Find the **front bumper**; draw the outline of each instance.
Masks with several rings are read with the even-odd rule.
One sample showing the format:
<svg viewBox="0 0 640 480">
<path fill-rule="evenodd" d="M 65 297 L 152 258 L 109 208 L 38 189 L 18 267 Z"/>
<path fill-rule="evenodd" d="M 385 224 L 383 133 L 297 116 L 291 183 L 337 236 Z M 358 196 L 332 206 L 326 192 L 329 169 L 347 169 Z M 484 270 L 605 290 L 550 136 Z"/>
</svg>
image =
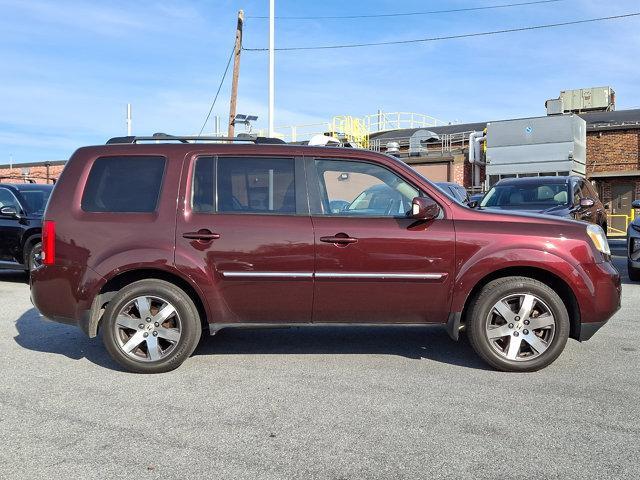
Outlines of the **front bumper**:
<svg viewBox="0 0 640 480">
<path fill-rule="evenodd" d="M 628 229 L 627 238 L 627 254 L 629 265 L 633 268 L 640 269 L 640 233 L 636 230 L 630 225 Z"/>
<path fill-rule="evenodd" d="M 587 341 L 621 308 L 621 296 L 622 290 L 620 274 L 611 262 L 589 264 L 582 264 L 581 267 L 591 283 L 588 295 L 582 295 L 578 300 L 580 307 L 581 324 L 575 336 L 579 341 Z"/>
</svg>

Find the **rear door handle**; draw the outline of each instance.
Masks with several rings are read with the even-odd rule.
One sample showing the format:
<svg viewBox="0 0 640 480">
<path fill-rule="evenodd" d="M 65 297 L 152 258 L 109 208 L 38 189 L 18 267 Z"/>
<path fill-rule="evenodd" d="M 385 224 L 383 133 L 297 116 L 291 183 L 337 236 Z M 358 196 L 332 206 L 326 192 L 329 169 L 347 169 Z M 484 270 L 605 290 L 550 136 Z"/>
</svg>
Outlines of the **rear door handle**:
<svg viewBox="0 0 640 480">
<path fill-rule="evenodd" d="M 192 240 L 196 240 L 205 242 L 215 240 L 220 238 L 220 234 L 214 233 L 207 229 L 202 229 L 196 232 L 189 232 L 182 234 L 183 238 Z"/>
<path fill-rule="evenodd" d="M 349 244 L 356 243 L 358 240 L 355 238 L 350 237 L 345 234 L 339 234 L 332 236 L 324 236 L 320 238 L 320 241 L 325 243 L 342 244 Z"/>
</svg>

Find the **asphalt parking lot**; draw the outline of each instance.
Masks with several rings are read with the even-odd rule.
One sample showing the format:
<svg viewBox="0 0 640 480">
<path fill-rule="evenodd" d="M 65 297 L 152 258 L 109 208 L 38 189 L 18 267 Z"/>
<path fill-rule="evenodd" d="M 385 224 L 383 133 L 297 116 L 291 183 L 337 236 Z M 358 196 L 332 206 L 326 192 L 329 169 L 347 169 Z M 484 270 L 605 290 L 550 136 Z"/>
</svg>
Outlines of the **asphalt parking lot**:
<svg viewBox="0 0 640 480">
<path fill-rule="evenodd" d="M 431 478 L 638 478 L 640 474 L 640 368 L 639 323 L 640 285 L 628 283 L 623 257 L 615 257 L 624 279 L 623 309 L 589 342 L 582 344 L 570 340 L 563 355 L 548 369 L 532 374 L 505 374 L 488 369 L 476 356 L 466 340 L 454 344 L 440 328 L 401 329 L 396 327 L 227 331 L 205 340 L 182 368 L 168 374 L 148 376 L 125 373 L 107 356 L 100 339 L 89 339 L 73 327 L 45 322 L 31 306 L 24 275 L 0 271 L 0 387 L 2 447 L 0 451 L 0 478 L 316 478 L 320 479 Z"/>
</svg>

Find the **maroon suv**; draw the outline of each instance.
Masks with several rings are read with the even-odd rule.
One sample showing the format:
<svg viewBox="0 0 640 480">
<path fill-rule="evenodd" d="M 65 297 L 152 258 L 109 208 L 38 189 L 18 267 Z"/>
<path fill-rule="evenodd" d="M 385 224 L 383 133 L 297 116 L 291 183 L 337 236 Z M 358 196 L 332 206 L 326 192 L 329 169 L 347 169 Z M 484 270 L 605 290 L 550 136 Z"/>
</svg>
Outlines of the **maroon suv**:
<svg viewBox="0 0 640 480">
<path fill-rule="evenodd" d="M 107 350 L 125 368 L 139 372 L 164 372 L 175 368 L 193 353 L 203 330 L 214 334 L 222 328 L 294 325 L 444 325 L 455 340 L 463 329 L 477 353 L 495 368 L 508 371 L 531 371 L 547 366 L 559 356 L 569 337 L 586 341 L 618 310 L 620 303 L 620 277 L 611 262 L 607 239 L 599 226 L 547 216 L 473 210 L 451 198 L 411 168 L 393 157 L 356 149 L 292 146 L 261 139 L 245 142 L 174 143 L 175 137 L 116 138 L 105 146 L 80 148 L 70 159 L 55 188 L 47 208 L 43 230 L 43 264 L 32 273 L 32 301 L 46 318 L 77 325 L 92 338 L 100 331 Z"/>
</svg>

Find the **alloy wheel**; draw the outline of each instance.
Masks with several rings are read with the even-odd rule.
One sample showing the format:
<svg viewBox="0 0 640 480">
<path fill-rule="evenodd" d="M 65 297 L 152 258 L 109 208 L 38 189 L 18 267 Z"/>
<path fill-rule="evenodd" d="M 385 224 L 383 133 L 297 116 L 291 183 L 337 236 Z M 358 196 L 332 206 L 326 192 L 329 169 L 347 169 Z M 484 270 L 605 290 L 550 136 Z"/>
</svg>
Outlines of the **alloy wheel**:
<svg viewBox="0 0 640 480">
<path fill-rule="evenodd" d="M 30 262 L 28 266 L 30 270 L 34 270 L 42 265 L 42 246 L 37 245 L 30 251 Z"/>
<path fill-rule="evenodd" d="M 180 339 L 182 330 L 180 317 L 175 307 L 165 299 L 155 296 L 140 296 L 130 301 L 120 310 L 114 323 L 115 335 L 119 348 L 128 356 L 138 361 L 154 362 L 164 359 L 174 350 Z"/>
<path fill-rule="evenodd" d="M 528 361 L 540 356 L 548 349 L 554 338 L 556 327 L 556 322 L 552 311 L 546 303 L 538 297 L 530 293 L 508 295 L 501 299 L 495 304 L 486 318 L 485 331 L 492 349 L 504 358 L 513 361 Z"/>
</svg>

